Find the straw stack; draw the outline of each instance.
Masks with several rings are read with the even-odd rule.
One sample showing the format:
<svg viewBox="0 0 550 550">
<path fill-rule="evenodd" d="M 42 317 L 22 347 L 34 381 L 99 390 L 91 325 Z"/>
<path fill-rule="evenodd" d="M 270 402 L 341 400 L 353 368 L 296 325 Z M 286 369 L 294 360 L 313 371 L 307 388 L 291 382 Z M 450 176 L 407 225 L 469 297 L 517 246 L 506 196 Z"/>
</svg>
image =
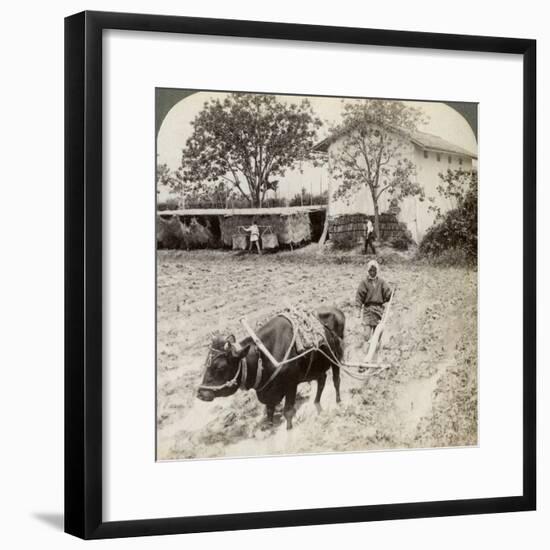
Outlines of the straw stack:
<svg viewBox="0 0 550 550">
<path fill-rule="evenodd" d="M 235 250 L 246 250 L 247 246 L 247 235 L 245 234 L 234 234 L 232 240 L 232 249 Z"/>
<path fill-rule="evenodd" d="M 268 250 L 273 250 L 277 248 L 278 248 L 279 244 L 277 236 L 275 233 L 264 233 L 262 236 L 262 248 Z"/>
<path fill-rule="evenodd" d="M 189 244 L 189 248 L 205 248 L 214 245 L 214 239 L 210 230 L 206 227 L 199 223 L 194 216 L 190 221 L 188 226 L 189 230 L 185 235 Z"/>
<path fill-rule="evenodd" d="M 215 239 L 210 229 L 199 223 L 196 218 L 192 218 L 189 223 L 182 222 L 178 216 L 172 216 L 168 219 L 161 216 L 157 216 L 157 248 L 176 249 L 184 248 L 182 249 L 204 248 L 215 245 Z"/>
<path fill-rule="evenodd" d="M 246 227 L 250 226 L 254 218 L 259 226 L 271 226 L 273 232 L 277 237 L 277 242 L 287 245 L 295 245 L 311 241 L 311 226 L 308 212 L 297 213 L 278 215 L 280 214 L 256 215 L 231 215 L 220 217 L 220 225 L 221 235 L 224 246 L 233 247 L 233 236 L 243 232 L 242 226 Z"/>
<path fill-rule="evenodd" d="M 157 215 L 157 232 L 156 230 L 157 247 L 170 249 L 181 248 L 183 241 L 183 234 L 179 220 L 177 216 L 173 216 L 167 219 Z"/>
<path fill-rule="evenodd" d="M 294 213 L 283 217 L 285 220 L 285 227 L 286 231 L 279 237 L 278 235 L 280 241 L 286 244 L 290 244 L 294 245 L 311 241 L 311 225 L 308 213 Z"/>
</svg>

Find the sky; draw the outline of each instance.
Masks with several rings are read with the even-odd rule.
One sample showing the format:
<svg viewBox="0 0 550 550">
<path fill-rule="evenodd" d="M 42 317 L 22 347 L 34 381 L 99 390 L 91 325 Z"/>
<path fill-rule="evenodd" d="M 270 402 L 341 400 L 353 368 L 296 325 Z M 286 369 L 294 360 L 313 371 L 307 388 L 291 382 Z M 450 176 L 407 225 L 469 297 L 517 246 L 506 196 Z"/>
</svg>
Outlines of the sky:
<svg viewBox="0 0 550 550">
<path fill-rule="evenodd" d="M 191 122 L 203 107 L 205 101 L 216 97 L 223 99 L 228 93 L 210 92 L 198 92 L 178 102 L 167 114 L 159 130 L 157 141 L 158 164 L 165 163 L 172 170 L 179 168 L 181 161 L 181 152 L 192 131 Z M 418 129 L 438 136 L 467 150 L 477 153 L 477 141 L 469 124 L 458 112 L 444 103 L 432 102 L 404 101 L 404 103 L 422 109 L 428 122 Z M 278 196 L 289 198 L 300 192 L 302 187 L 316 194 L 327 188 L 326 169 L 322 167 L 316 168 L 304 163 L 301 170 L 288 171 L 279 184 Z M 320 141 L 329 135 L 329 128 L 340 121 L 343 101 L 339 98 L 317 97 L 308 97 L 315 113 L 324 123 L 318 134 Z M 282 96 L 276 96 L 282 102 L 299 102 L 304 98 L 300 96 Z M 164 200 L 168 195 L 167 189 L 160 189 L 159 200 Z M 351 102 L 360 100 L 345 99 Z"/>
</svg>

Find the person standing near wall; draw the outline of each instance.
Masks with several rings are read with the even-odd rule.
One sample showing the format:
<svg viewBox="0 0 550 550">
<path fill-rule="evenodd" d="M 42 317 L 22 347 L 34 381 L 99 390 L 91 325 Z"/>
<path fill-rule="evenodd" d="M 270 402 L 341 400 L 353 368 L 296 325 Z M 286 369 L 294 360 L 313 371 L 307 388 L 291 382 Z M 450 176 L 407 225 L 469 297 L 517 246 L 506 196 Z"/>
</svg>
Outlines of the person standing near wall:
<svg viewBox="0 0 550 550">
<path fill-rule="evenodd" d="M 376 251 L 374 245 L 374 228 L 372 223 L 369 218 L 367 221 L 366 233 L 365 237 L 364 250 L 364 254 L 368 254 L 368 248 L 370 244 L 370 246 L 374 255 L 376 255 Z"/>
</svg>

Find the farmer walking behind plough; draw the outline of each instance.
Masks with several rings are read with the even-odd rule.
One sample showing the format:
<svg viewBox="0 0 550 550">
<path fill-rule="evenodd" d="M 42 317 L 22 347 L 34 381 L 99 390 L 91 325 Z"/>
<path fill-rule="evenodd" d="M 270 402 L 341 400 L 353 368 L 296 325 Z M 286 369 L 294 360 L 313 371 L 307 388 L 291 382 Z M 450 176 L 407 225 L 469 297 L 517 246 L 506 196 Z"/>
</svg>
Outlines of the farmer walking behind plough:
<svg viewBox="0 0 550 550">
<path fill-rule="evenodd" d="M 364 335 L 366 347 L 368 350 L 368 343 L 376 328 L 382 319 L 385 308 L 384 304 L 390 300 L 392 295 L 392 291 L 390 287 L 379 275 L 380 270 L 379 265 L 376 260 L 370 260 L 367 265 L 367 275 L 359 284 L 356 294 L 356 298 L 357 318 L 362 321 L 365 330 Z"/>
</svg>

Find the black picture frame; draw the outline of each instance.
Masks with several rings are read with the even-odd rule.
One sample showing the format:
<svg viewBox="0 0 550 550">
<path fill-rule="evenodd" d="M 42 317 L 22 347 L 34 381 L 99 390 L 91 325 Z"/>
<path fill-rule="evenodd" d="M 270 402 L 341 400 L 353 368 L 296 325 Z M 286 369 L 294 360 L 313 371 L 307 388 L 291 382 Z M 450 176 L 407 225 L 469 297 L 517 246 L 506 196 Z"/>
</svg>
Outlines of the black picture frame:
<svg viewBox="0 0 550 550">
<path fill-rule="evenodd" d="M 65 23 L 65 532 L 87 539 L 323 524 L 535 510 L 536 503 L 536 40 L 473 36 L 231 20 L 102 12 L 83 12 L 66 18 Z M 518 54 L 523 56 L 523 304 L 523 492 L 522 496 L 327 508 L 106 522 L 102 518 L 102 217 L 102 32 L 107 29 L 319 42 Z"/>
</svg>

